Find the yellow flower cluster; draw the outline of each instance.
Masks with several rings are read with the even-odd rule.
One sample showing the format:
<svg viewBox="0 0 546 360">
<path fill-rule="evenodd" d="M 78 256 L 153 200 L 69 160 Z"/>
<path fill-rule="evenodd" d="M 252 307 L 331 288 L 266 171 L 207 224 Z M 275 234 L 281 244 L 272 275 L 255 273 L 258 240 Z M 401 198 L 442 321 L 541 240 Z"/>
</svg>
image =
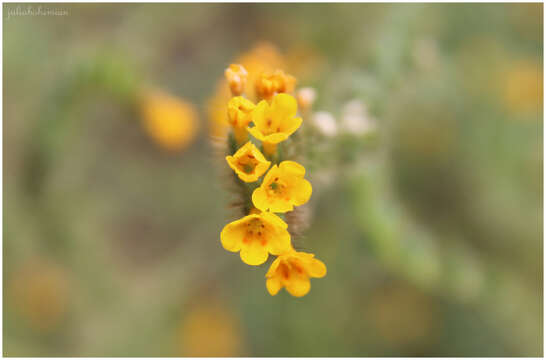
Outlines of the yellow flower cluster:
<svg viewBox="0 0 546 360">
<path fill-rule="evenodd" d="M 326 275 L 326 266 L 312 254 L 296 251 L 292 245 L 288 225 L 281 217 L 308 201 L 313 190 L 309 181 L 305 179 L 305 168 L 299 163 L 289 160 L 280 161 L 276 146 L 290 137 L 302 125 L 302 118 L 297 116 L 298 106 L 296 99 L 288 93 L 294 90 L 295 78 L 279 70 L 272 72 L 264 72 L 255 78 L 255 93 L 262 100 L 256 105 L 244 96 L 244 89 L 247 84 L 249 74 L 241 64 L 231 64 L 225 72 L 226 78 L 233 96 L 228 102 L 227 111 L 234 146 L 233 153 L 225 158 L 229 166 L 234 171 L 242 185 L 249 185 L 252 193 L 248 200 L 253 206 L 249 214 L 225 226 L 220 235 L 222 247 L 231 252 L 239 252 L 241 260 L 248 265 L 258 266 L 266 262 L 270 254 L 277 256 L 266 275 L 266 287 L 271 295 L 276 295 L 283 286 L 292 295 L 298 297 L 306 295 L 310 289 L 310 278 L 320 278 Z M 261 145 L 262 151 L 250 141 L 248 134 L 252 135 Z M 259 181 L 263 175 L 262 184 L 251 184 Z"/>
</svg>

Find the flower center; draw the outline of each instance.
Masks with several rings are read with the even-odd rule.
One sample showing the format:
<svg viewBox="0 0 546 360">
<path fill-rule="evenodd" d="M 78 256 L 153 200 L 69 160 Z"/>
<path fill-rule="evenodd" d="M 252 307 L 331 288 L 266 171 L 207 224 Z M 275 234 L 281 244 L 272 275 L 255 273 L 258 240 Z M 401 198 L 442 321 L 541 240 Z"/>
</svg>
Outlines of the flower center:
<svg viewBox="0 0 546 360">
<path fill-rule="evenodd" d="M 272 182 L 270 182 L 266 189 L 267 195 L 270 197 L 286 197 L 287 187 L 286 183 L 277 177 L 275 178 L 274 178 Z"/>
<path fill-rule="evenodd" d="M 240 170 L 247 174 L 249 174 L 253 173 L 255 169 L 258 164 L 258 162 L 252 154 L 247 154 L 238 159 L 238 166 Z"/>
<path fill-rule="evenodd" d="M 265 123 L 265 127 L 262 132 L 265 134 L 263 135 L 269 135 L 275 133 L 277 133 L 281 131 L 280 125 L 278 122 L 274 122 L 272 117 L 270 115 L 268 118 L 267 116 Z"/>
<path fill-rule="evenodd" d="M 290 269 L 288 265 L 283 262 L 282 262 L 279 266 L 278 270 L 283 278 L 287 281 L 290 277 Z"/>
<path fill-rule="evenodd" d="M 247 228 L 246 231 L 246 235 L 243 242 L 255 241 L 259 241 L 262 246 L 266 246 L 267 242 L 265 234 L 266 228 L 265 224 L 259 219 L 252 219 L 246 224 Z"/>
</svg>

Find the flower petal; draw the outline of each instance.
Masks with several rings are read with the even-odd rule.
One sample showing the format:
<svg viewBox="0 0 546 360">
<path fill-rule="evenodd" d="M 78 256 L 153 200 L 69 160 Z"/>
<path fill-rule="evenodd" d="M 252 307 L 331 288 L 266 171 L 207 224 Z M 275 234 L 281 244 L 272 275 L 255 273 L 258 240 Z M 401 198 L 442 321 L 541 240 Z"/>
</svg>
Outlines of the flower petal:
<svg viewBox="0 0 546 360">
<path fill-rule="evenodd" d="M 265 127 L 265 123 L 266 113 L 269 109 L 269 104 L 264 99 L 257 104 L 252 113 L 252 120 L 254 123 L 257 128 L 262 129 Z"/>
<path fill-rule="evenodd" d="M 272 212 L 279 213 L 284 213 L 290 211 L 292 211 L 294 207 L 292 203 L 286 200 L 281 198 L 274 197 L 269 200 L 268 199 L 266 210 L 268 209 Z"/>
<path fill-rule="evenodd" d="M 281 260 L 278 256 L 273 262 L 270 267 L 267 273 L 266 272 L 266 277 L 269 278 L 274 277 L 277 269 L 281 262 Z"/>
<path fill-rule="evenodd" d="M 272 278 L 268 278 L 266 281 L 266 287 L 270 295 L 274 296 L 278 293 L 282 286 L 280 279 L 278 277 L 274 277 Z"/>
<path fill-rule="evenodd" d="M 276 121 L 283 122 L 287 118 L 291 118 L 295 116 L 297 112 L 297 103 L 296 99 L 292 96 L 284 93 L 276 94 L 273 99 L 271 107 L 273 112 L 273 117 L 279 119 Z"/>
<path fill-rule="evenodd" d="M 245 234 L 245 230 L 243 226 L 241 226 L 241 221 L 245 218 L 235 221 L 225 226 L 220 234 L 222 246 L 228 251 L 234 252 L 238 252 L 241 248 L 242 241 Z"/>
<path fill-rule="evenodd" d="M 255 169 L 255 178 L 254 182 L 256 180 L 266 172 L 270 165 L 270 161 L 266 161 L 268 162 L 258 163 Z"/>
<path fill-rule="evenodd" d="M 304 176 L 306 171 L 304 167 L 300 164 L 294 161 L 286 160 L 287 161 L 282 161 L 279 166 L 280 169 L 284 171 L 288 172 L 296 176 L 302 177 Z"/>
<path fill-rule="evenodd" d="M 259 129 L 256 126 L 251 128 L 247 126 L 247 130 L 252 136 L 261 141 L 265 141 L 265 137 Z"/>
<path fill-rule="evenodd" d="M 281 126 L 281 128 L 282 132 L 288 135 L 290 135 L 296 131 L 301 125 L 303 120 L 299 117 L 296 117 L 292 118 L 286 118 L 283 122 Z"/>
<path fill-rule="evenodd" d="M 277 227 L 279 227 L 283 229 L 287 229 L 287 223 L 285 222 L 278 216 L 273 213 L 269 212 L 264 212 L 261 214 L 264 220 L 268 222 Z"/>
<path fill-rule="evenodd" d="M 285 229 L 278 229 L 274 233 L 268 240 L 268 249 L 271 254 L 275 255 L 279 255 L 288 252 L 291 248 L 291 240 L 289 232 Z"/>
<path fill-rule="evenodd" d="M 264 139 L 261 141 L 267 142 L 273 144 L 277 144 L 287 139 L 288 138 L 288 134 L 282 132 L 278 132 L 265 136 Z"/>
<path fill-rule="evenodd" d="M 323 262 L 319 260 L 314 258 L 310 258 L 306 263 L 305 268 L 309 276 L 316 278 L 321 278 L 325 276 L 327 272 L 327 268 Z"/>
<path fill-rule="evenodd" d="M 263 264 L 267 259 L 269 255 L 267 250 L 265 246 L 261 245 L 259 241 L 252 241 L 248 244 L 243 244 L 240 253 L 241 260 L 246 264 L 255 266 Z"/>
<path fill-rule="evenodd" d="M 298 179 L 295 181 L 291 190 L 291 195 L 295 206 L 299 206 L 305 204 L 309 199 L 312 193 L 312 187 L 309 181 L 302 179 Z"/>
<path fill-rule="evenodd" d="M 289 279 L 285 281 L 285 285 L 286 289 L 292 296 L 299 297 L 305 296 L 309 291 L 311 287 L 310 281 L 308 277 L 303 275 L 297 275 L 292 273 Z"/>
<path fill-rule="evenodd" d="M 252 201 L 254 206 L 258 209 L 263 210 L 261 211 L 266 211 L 269 205 L 268 199 L 265 190 L 261 187 L 255 189 L 252 195 Z"/>
</svg>

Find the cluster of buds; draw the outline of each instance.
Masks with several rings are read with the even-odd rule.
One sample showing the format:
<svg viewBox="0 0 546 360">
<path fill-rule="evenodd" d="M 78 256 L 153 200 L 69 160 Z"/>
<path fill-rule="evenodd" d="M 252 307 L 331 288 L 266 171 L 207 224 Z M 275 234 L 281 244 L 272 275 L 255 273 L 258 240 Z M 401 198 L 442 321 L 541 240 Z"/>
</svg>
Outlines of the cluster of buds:
<svg viewBox="0 0 546 360">
<path fill-rule="evenodd" d="M 276 295 L 283 286 L 291 295 L 299 297 L 306 295 L 310 289 L 310 278 L 319 278 L 326 275 L 326 266 L 312 254 L 295 250 L 292 244 L 292 239 L 286 219 L 295 208 L 308 202 L 312 192 L 311 183 L 305 179 L 306 170 L 303 165 L 285 157 L 285 153 L 279 152 L 278 145 L 284 142 L 301 127 L 303 120 L 298 115 L 298 101 L 291 94 L 295 89 L 296 79 L 280 70 L 265 72 L 256 77 L 255 86 L 258 104 L 246 98 L 244 92 L 248 74 L 242 65 L 232 64 L 224 71 L 233 97 L 228 102 L 227 116 L 231 129 L 228 140 L 230 145 L 226 159 L 228 165 L 233 171 L 233 179 L 241 188 L 245 189 L 245 213 L 243 217 L 226 225 L 220 235 L 222 247 L 231 252 L 239 252 L 241 260 L 248 265 L 257 266 L 264 264 L 271 255 L 276 256 L 266 275 L 266 288 L 271 295 Z M 307 103 L 312 102 L 308 94 L 304 97 Z"/>
</svg>

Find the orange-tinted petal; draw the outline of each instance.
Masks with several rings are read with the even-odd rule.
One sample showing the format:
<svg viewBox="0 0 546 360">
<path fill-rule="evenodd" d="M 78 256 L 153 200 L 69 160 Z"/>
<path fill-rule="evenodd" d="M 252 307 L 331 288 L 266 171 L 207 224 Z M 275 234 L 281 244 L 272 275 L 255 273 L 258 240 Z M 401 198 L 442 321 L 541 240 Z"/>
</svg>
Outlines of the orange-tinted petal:
<svg viewBox="0 0 546 360">
<path fill-rule="evenodd" d="M 278 293 L 282 286 L 280 279 L 277 277 L 272 277 L 274 278 L 270 278 L 266 279 L 266 287 L 270 295 L 274 296 Z"/>
<path fill-rule="evenodd" d="M 292 276 L 287 280 L 285 281 L 285 285 L 286 289 L 292 296 L 299 297 L 305 296 L 310 290 L 311 286 L 309 278 L 307 276 L 293 273 L 291 273 Z"/>
<path fill-rule="evenodd" d="M 270 267 L 267 273 L 266 272 L 266 277 L 269 278 L 274 277 L 277 270 L 280 264 L 281 260 L 278 256 L 273 262 Z"/>
<path fill-rule="evenodd" d="M 325 276 L 327 272 L 327 268 L 323 262 L 317 259 L 313 258 L 310 258 L 306 263 L 306 267 L 305 265 L 306 270 L 309 275 L 310 276 L 316 278 L 321 278 Z"/>
</svg>

